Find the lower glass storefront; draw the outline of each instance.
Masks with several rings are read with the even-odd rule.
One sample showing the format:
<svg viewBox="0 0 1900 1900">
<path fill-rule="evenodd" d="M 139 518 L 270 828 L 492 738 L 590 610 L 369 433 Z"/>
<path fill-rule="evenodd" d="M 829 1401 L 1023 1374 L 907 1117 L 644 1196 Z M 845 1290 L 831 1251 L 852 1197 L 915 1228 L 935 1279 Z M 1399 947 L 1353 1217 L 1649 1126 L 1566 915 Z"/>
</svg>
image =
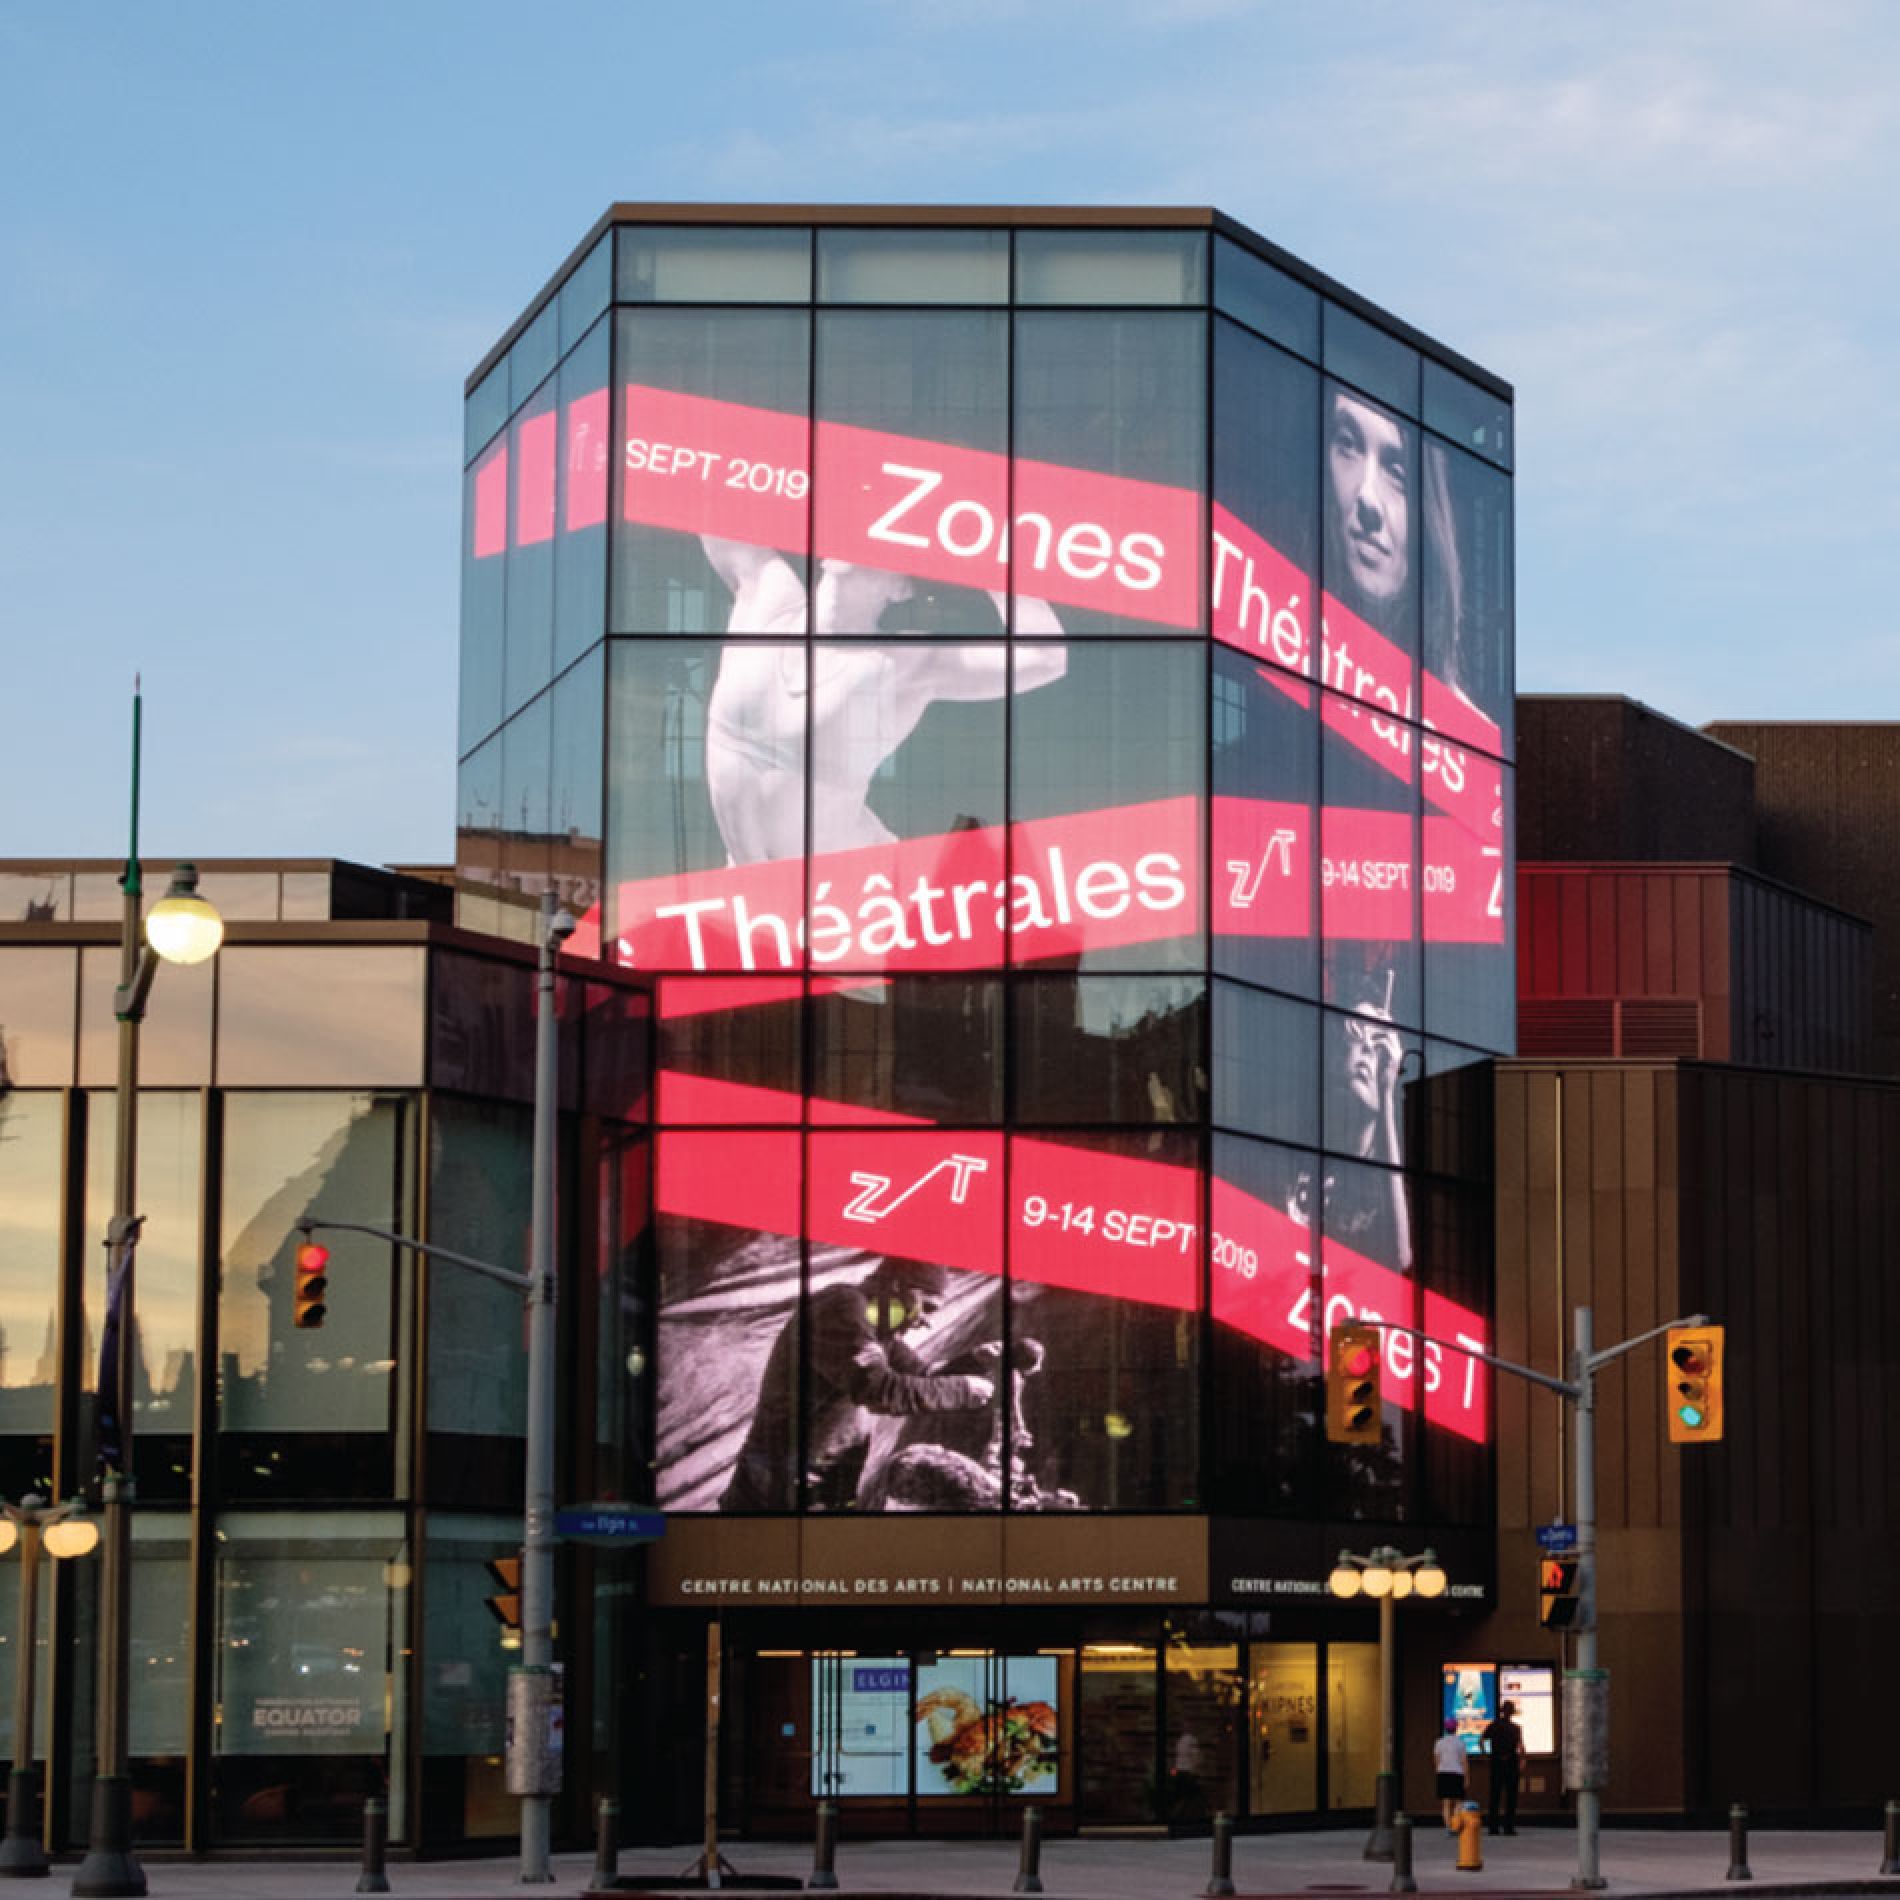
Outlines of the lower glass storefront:
<svg viewBox="0 0 1900 1900">
<path fill-rule="evenodd" d="M 1142 1616 L 1039 1613 L 996 1619 L 874 1613 L 837 1620 L 838 1647 L 813 1647 L 834 1619 L 806 1614 L 793 1629 L 768 1615 L 726 1614 L 718 1631 L 725 1679 L 720 1750 L 723 1823 L 747 1834 L 807 1833 L 817 1800 L 838 1801 L 853 1835 L 1014 1833 L 1022 1806 L 1033 1801 L 1052 1832 L 1124 1827 L 1202 1827 L 1221 1810 L 1265 1828 L 1372 1809 L 1378 1758 L 1378 1645 L 1330 1632 L 1323 1617 L 1211 1611 Z M 705 1625 L 667 1636 L 686 1680 L 690 1657 L 704 1652 Z"/>
</svg>

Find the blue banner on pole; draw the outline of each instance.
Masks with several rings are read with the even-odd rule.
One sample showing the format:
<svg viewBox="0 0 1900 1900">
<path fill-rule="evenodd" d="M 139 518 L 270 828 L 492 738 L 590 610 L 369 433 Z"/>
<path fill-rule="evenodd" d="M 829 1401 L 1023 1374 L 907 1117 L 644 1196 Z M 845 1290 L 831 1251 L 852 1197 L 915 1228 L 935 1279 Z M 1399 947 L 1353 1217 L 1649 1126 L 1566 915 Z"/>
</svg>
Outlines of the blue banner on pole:
<svg viewBox="0 0 1900 1900">
<path fill-rule="evenodd" d="M 121 1404 L 129 1400 L 129 1382 L 124 1377 L 129 1328 L 128 1293 L 139 1226 L 135 1222 L 128 1233 L 109 1247 L 106 1297 L 96 1392 L 96 1433 L 98 1469 L 102 1475 L 125 1471 L 126 1439 Z"/>
</svg>

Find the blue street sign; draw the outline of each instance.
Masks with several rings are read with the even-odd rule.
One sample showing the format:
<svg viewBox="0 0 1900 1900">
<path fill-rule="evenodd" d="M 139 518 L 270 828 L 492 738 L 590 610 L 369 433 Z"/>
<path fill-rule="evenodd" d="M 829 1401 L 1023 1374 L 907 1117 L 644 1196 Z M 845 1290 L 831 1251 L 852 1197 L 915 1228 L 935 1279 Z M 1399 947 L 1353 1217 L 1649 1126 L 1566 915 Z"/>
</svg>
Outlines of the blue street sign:
<svg viewBox="0 0 1900 1900">
<path fill-rule="evenodd" d="M 1577 1544 L 1577 1527 L 1573 1524 L 1554 1523 L 1537 1528 L 1536 1535 L 1540 1547 L 1547 1552 L 1573 1550 Z"/>
<path fill-rule="evenodd" d="M 662 1513 L 604 1505 L 577 1509 L 559 1510 L 555 1516 L 555 1531 L 559 1537 L 590 1543 L 613 1544 L 655 1541 L 664 1534 L 666 1521 Z"/>
</svg>

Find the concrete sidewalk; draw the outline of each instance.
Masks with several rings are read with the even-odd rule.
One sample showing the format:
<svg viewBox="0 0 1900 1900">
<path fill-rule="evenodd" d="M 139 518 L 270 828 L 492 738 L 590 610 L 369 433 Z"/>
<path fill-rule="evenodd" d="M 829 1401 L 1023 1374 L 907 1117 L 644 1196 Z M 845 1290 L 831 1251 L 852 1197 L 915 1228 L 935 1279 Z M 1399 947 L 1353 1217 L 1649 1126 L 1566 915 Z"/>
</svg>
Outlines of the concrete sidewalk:
<svg viewBox="0 0 1900 1900">
<path fill-rule="evenodd" d="M 1900 1890 L 1900 1877 L 1880 1878 L 1882 1834 L 1873 1827 L 1849 1832 L 1761 1832 L 1749 1839 L 1750 1885 L 1727 1883 L 1728 1839 L 1722 1832 L 1608 1828 L 1601 1837 L 1601 1868 L 1615 1896 Z M 1210 1878 L 1211 1844 L 1204 1838 L 1056 1839 L 1044 1845 L 1041 1876 L 1051 1900 L 1196 1900 Z M 1014 1842 L 849 1841 L 837 1850 L 839 1892 L 859 1900 L 890 1896 L 921 1900 L 1010 1895 L 1019 1863 Z M 1362 1859 L 1363 1829 L 1237 1837 L 1232 1870 L 1238 1895 L 1382 1895 L 1390 1891 L 1390 1866 Z M 1430 1816 L 1415 1834 L 1414 1872 L 1420 1893 L 1564 1894 L 1576 1869 L 1576 1835 L 1568 1828 L 1527 1828 L 1515 1837 L 1486 1838 L 1484 1871 L 1457 1873 L 1452 1845 Z M 152 1900 L 325 1900 L 354 1893 L 358 1870 L 353 1862 L 296 1860 L 184 1862 L 148 1857 L 144 1863 Z M 512 1859 L 389 1865 L 390 1894 L 429 1900 L 491 1900 L 524 1894 Z M 746 1876 L 771 1875 L 803 1881 L 812 1868 L 809 1844 L 731 1842 L 723 1848 L 736 1873 L 723 1890 L 743 1893 Z M 666 1849 L 629 1849 L 620 1856 L 621 1875 L 671 1881 L 697 1859 L 688 1844 Z M 589 1887 L 591 1856 L 557 1856 L 554 1886 L 524 1891 L 577 1896 Z M 65 1896 L 74 1866 L 64 1863 L 38 1892 Z"/>
</svg>

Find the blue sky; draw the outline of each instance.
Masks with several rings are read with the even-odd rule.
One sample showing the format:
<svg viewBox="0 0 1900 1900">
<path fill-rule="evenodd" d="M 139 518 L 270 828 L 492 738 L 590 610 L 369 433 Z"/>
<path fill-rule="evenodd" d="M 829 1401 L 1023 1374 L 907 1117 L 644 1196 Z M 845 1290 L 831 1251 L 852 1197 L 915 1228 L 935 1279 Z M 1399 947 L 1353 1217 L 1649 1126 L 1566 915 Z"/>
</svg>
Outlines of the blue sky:
<svg viewBox="0 0 1900 1900">
<path fill-rule="evenodd" d="M 470 367 L 613 200 L 963 201 L 1215 204 L 1514 382 L 1518 396 L 1519 672 L 1524 691 L 1623 691 L 1678 717 L 1891 718 L 1900 681 L 1900 310 L 1900 9 L 1892 0 L 1320 3 L 1316 0 L 972 0 L 507 6 L 484 0 L 179 0 L 162 7 L 0 0 L 0 634 L 8 709 L 0 855 L 122 854 L 131 678 L 145 675 L 147 855 L 343 855 L 373 862 L 446 859 L 452 847 L 461 383 Z"/>
</svg>

